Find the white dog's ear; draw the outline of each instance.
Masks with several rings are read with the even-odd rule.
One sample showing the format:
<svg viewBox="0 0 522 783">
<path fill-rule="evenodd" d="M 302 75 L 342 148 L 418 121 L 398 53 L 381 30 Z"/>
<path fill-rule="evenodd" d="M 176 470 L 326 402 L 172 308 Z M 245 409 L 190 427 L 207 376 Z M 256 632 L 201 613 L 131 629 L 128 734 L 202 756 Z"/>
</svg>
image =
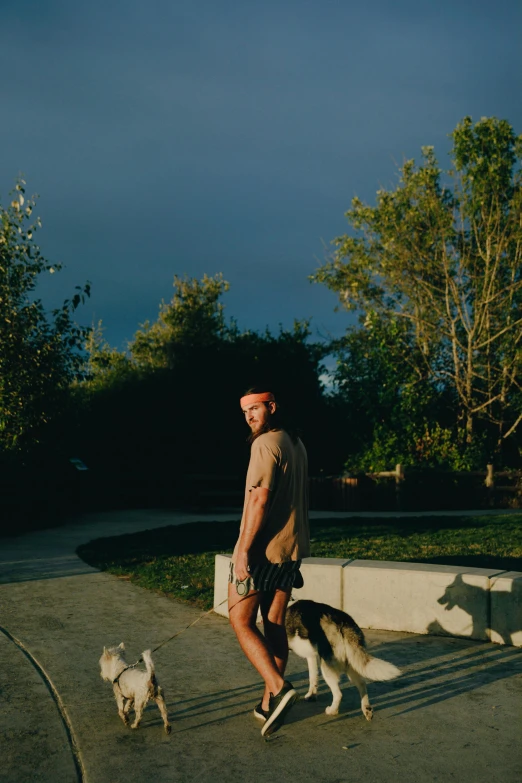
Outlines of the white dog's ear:
<svg viewBox="0 0 522 783">
<path fill-rule="evenodd" d="M 103 649 L 103 653 L 106 657 L 107 656 L 108 652 L 107 648 L 104 645 Z"/>
<path fill-rule="evenodd" d="M 124 650 L 125 648 L 125 646 L 123 642 L 121 644 L 120 642 L 119 649 L 120 649 Z"/>
</svg>

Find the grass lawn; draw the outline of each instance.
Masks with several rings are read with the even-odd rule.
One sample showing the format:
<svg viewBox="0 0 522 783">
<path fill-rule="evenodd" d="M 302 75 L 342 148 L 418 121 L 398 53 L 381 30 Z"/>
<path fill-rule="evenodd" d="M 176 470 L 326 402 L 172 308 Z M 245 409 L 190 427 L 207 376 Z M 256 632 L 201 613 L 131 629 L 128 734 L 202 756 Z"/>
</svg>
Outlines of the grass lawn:
<svg viewBox="0 0 522 783">
<path fill-rule="evenodd" d="M 503 515 L 493 516 L 446 517 L 325 519 L 311 521 L 311 552 L 312 556 L 451 564 L 522 571 L 522 515 Z M 238 534 L 239 520 L 235 522 L 202 522 L 156 529 L 129 535 L 97 539 L 79 547 L 78 555 L 89 564 L 128 580 L 204 609 L 212 608 L 215 553 L 231 553 Z"/>
</svg>

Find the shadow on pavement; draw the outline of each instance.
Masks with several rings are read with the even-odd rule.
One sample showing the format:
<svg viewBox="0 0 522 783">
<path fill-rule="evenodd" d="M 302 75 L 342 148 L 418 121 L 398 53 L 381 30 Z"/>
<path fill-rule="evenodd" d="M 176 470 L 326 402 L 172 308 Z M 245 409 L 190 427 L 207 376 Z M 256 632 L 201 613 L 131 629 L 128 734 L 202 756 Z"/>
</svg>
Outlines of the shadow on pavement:
<svg viewBox="0 0 522 783">
<path fill-rule="evenodd" d="M 493 682 L 509 678 L 522 672 L 522 650 L 493 647 L 488 643 L 459 641 L 452 657 L 448 657 L 447 646 L 441 660 L 438 647 L 434 652 L 427 643 L 421 651 L 418 647 L 419 641 L 417 635 L 409 640 L 381 645 L 375 653 L 406 668 L 404 675 L 391 682 L 370 682 L 368 687 L 371 702 L 377 713 L 384 710 L 393 710 L 388 716 L 393 718 L 413 711 L 426 709 L 432 705 L 473 691 Z M 180 701 L 171 701 L 168 705 L 175 733 L 190 731 L 209 725 L 223 723 L 242 715 L 250 715 L 261 693 L 261 684 L 257 682 L 237 689 L 221 691 Z M 326 716 L 323 711 L 331 701 L 331 692 L 321 679 L 317 701 L 309 702 L 301 699 L 289 715 L 288 725 L 323 714 L 327 723 L 335 723 L 354 718 L 363 720 L 357 690 L 346 680 L 343 684 L 343 697 L 340 716 Z M 308 671 L 291 674 L 289 678 L 303 694 L 308 685 Z M 155 717 L 146 724 L 154 727 L 162 722 Z M 414 655 L 408 654 L 408 646 L 416 648 Z M 174 726 L 194 720 L 190 725 Z M 180 710 L 180 705 L 190 705 Z"/>
<path fill-rule="evenodd" d="M 39 558 L 15 561 L 8 561 L 0 562 L 0 584 L 5 584 L 36 581 L 91 574 L 98 574 L 99 571 L 91 567 L 74 555 L 45 558 Z"/>
<path fill-rule="evenodd" d="M 393 709 L 391 717 L 426 708 L 432 705 L 473 691 L 493 682 L 510 678 L 522 672 L 522 649 L 493 647 L 491 643 L 469 642 L 467 646 L 465 640 L 458 640 L 458 646 L 453 657 L 442 660 L 433 652 L 426 657 L 417 652 L 416 659 L 422 658 L 420 665 L 412 664 L 399 679 L 388 682 L 371 682 L 368 687 L 370 700 L 376 710 Z M 410 645 L 423 644 L 415 637 L 408 641 L 397 644 L 389 643 L 379 646 L 377 654 L 401 667 L 400 652 Z M 342 707 L 347 700 L 347 690 L 356 701 L 356 711 L 360 711 L 355 689 L 344 687 Z M 355 708 L 351 708 L 347 713 L 341 715 L 333 720 L 340 721 L 352 716 Z M 407 660 L 413 658 L 407 654 L 402 662 L 403 669 L 408 666 Z M 396 707 L 405 707 L 396 712 Z M 427 653 L 428 645 L 424 645 L 424 649 Z M 447 646 L 448 639 L 443 639 Z"/>
</svg>

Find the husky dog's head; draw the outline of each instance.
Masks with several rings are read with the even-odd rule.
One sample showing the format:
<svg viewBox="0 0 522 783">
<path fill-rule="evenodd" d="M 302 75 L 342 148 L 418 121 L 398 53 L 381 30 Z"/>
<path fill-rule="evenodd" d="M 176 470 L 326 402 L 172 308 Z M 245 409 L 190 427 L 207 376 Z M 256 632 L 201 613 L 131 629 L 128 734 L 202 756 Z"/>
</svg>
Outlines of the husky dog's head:
<svg viewBox="0 0 522 783">
<path fill-rule="evenodd" d="M 103 648 L 103 653 L 99 660 L 100 668 L 100 676 L 105 680 L 112 681 L 114 678 L 113 669 L 114 671 L 114 664 L 120 661 L 124 661 L 124 654 L 125 647 L 123 642 L 116 647 Z"/>
</svg>

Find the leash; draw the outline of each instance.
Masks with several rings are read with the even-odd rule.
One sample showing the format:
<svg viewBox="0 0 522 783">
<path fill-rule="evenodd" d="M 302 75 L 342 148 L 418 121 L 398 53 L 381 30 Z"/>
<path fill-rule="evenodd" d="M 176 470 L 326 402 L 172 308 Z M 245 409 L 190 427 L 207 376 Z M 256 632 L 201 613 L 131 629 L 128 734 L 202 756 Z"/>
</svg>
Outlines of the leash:
<svg viewBox="0 0 522 783">
<path fill-rule="evenodd" d="M 202 614 L 184 628 L 174 634 L 166 639 L 153 649 L 151 650 L 151 654 L 155 652 L 172 640 L 182 634 L 216 609 L 228 601 L 228 594 L 227 597 L 217 605 Z M 134 664 L 128 665 L 117 676 L 113 681 L 113 684 L 117 684 L 119 687 L 119 680 L 122 674 L 129 669 L 135 668 L 140 663 L 143 661 L 143 656 L 140 656 Z M 249 590 L 247 586 L 246 595 L 238 589 L 240 585 L 243 586 L 242 582 L 236 582 L 236 588 L 238 595 L 243 596 L 240 600 L 244 600 L 248 595 Z"/>
<path fill-rule="evenodd" d="M 228 594 L 227 597 L 216 606 L 205 612 L 184 628 L 163 641 L 150 652 L 154 653 L 166 644 L 182 634 L 216 609 L 218 608 L 228 600 Z M 129 669 L 134 668 L 141 662 L 143 661 L 143 657 L 141 655 L 138 660 L 133 664 L 127 666 L 117 677 L 113 683 L 117 681 L 123 673 L 125 671 Z"/>
<path fill-rule="evenodd" d="M 178 636 L 182 634 L 212 612 L 217 608 L 218 608 L 228 600 L 228 594 L 227 597 L 215 607 L 213 607 L 198 617 L 182 630 L 177 632 L 167 639 L 165 640 L 152 650 L 151 653 L 155 652 L 163 646 Z M 139 661 L 143 660 L 141 657 Z"/>
</svg>

